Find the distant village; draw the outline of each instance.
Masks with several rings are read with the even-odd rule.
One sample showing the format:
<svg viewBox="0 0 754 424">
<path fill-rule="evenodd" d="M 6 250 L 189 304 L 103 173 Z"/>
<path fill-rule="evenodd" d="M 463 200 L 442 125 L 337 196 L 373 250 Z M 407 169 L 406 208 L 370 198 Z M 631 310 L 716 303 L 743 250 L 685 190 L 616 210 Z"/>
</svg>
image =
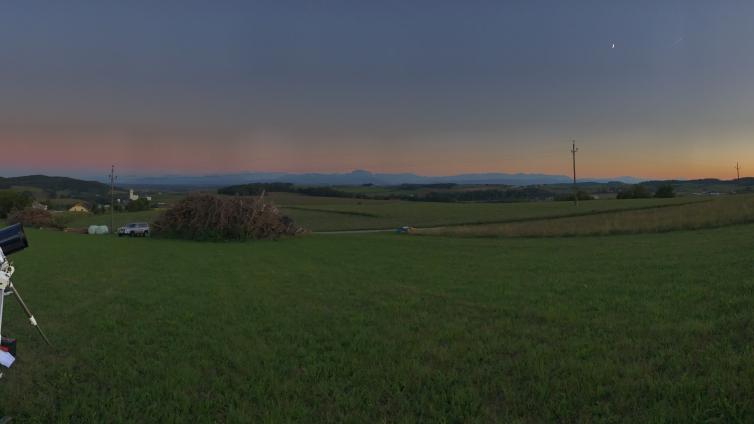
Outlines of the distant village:
<svg viewBox="0 0 754 424">
<path fill-rule="evenodd" d="M 64 209 L 51 207 L 50 202 L 42 202 L 35 200 L 31 206 L 34 209 L 56 212 L 87 213 L 96 213 L 109 210 L 111 206 L 109 203 L 102 203 L 82 201 L 77 201 Z M 141 195 L 136 193 L 134 189 L 130 189 L 127 198 L 116 197 L 114 200 L 116 210 L 144 210 L 152 207 L 152 196 L 148 195 Z M 136 207 L 132 206 L 139 205 Z"/>
</svg>

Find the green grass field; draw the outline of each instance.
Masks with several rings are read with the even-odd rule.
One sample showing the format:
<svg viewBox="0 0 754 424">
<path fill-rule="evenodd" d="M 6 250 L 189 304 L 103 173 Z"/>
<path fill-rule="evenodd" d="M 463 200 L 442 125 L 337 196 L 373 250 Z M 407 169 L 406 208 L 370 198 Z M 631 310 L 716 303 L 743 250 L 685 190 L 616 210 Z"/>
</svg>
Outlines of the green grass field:
<svg viewBox="0 0 754 424">
<path fill-rule="evenodd" d="M 587 215 L 609 211 L 629 210 L 704 201 L 710 199 L 696 198 L 618 200 L 599 200 L 583 202 L 577 207 L 568 202 L 485 203 L 439 203 L 390 200 L 369 200 L 305 196 L 287 193 L 274 193 L 269 197 L 285 214 L 290 216 L 299 224 L 312 231 L 326 231 L 390 229 L 405 225 L 420 227 L 433 227 L 451 225 L 507 222 L 564 216 Z M 67 227 L 86 227 L 90 225 L 110 225 L 110 214 L 99 215 L 63 213 L 57 218 Z M 115 213 L 115 228 L 130 222 L 152 222 L 161 210 Z"/>
<path fill-rule="evenodd" d="M 207 243 L 91 236 L 29 230 L 31 248 L 12 256 L 18 267 L 15 281 L 58 350 L 47 349 L 10 297 L 3 331 L 19 339 L 18 360 L 0 382 L 0 410 L 22 422 L 512 422 L 752 422 L 754 418 L 754 280 L 752 276 L 754 224 L 699 231 L 602 237 L 489 239 L 378 235 L 316 235 L 273 242 Z"/>
<path fill-rule="evenodd" d="M 476 237 L 543 237 L 624 234 L 709 228 L 754 222 L 754 196 L 748 195 L 718 197 L 709 201 L 667 205 L 657 208 L 641 208 L 560 218 L 538 219 L 507 223 L 453 226 L 421 229 L 416 233 L 432 235 Z"/>
<path fill-rule="evenodd" d="M 419 227 L 430 227 L 450 225 L 507 222 L 530 219 L 592 214 L 598 212 L 622 210 L 688 203 L 709 200 L 701 198 L 647 199 L 625 200 L 598 200 L 583 202 L 577 207 L 568 202 L 479 203 L 443 203 L 399 201 L 395 200 L 383 201 L 335 198 L 318 198 L 294 195 L 276 196 L 271 197 L 283 211 L 301 225 L 314 231 L 326 231 L 394 228 L 405 225 Z"/>
</svg>

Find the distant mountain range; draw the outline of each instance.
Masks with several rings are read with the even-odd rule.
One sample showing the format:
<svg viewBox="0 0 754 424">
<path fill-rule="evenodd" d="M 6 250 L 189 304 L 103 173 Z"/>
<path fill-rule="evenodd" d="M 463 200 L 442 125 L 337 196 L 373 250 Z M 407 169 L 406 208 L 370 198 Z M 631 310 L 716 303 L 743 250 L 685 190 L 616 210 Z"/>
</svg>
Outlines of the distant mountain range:
<svg viewBox="0 0 754 424">
<path fill-rule="evenodd" d="M 462 174 L 449 176 L 423 176 L 411 173 L 374 173 L 363 170 L 355 170 L 349 173 L 306 173 L 256 172 L 194 176 L 188 175 L 140 176 L 121 176 L 118 181 L 119 185 L 145 186 L 143 185 L 168 186 L 219 187 L 239 184 L 265 182 L 284 182 L 303 185 L 361 185 L 365 184 L 384 185 L 445 183 L 470 184 L 502 184 L 515 186 L 566 183 L 573 181 L 570 177 L 562 175 L 534 174 L 520 173 L 513 174 L 495 173 Z M 578 182 L 606 182 L 617 181 L 627 183 L 637 183 L 643 181 L 637 178 L 624 176 L 613 178 L 582 178 Z"/>
<path fill-rule="evenodd" d="M 0 177 L 0 189 L 6 189 L 14 187 L 19 188 L 32 188 L 45 191 L 50 193 L 63 192 L 68 192 L 69 195 L 103 196 L 109 193 L 109 186 L 100 182 L 83 180 L 74 178 L 42 175 L 27 175 L 29 176 L 7 177 L 9 178 Z"/>
</svg>

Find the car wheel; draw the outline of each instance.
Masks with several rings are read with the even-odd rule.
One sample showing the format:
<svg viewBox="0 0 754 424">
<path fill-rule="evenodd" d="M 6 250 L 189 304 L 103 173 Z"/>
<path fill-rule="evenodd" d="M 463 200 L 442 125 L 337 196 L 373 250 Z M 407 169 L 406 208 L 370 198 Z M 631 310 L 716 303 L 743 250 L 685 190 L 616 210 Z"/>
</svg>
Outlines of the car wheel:
<svg viewBox="0 0 754 424">
<path fill-rule="evenodd" d="M 143 232 L 142 236 L 144 237 L 148 237 L 149 235 L 149 231 L 144 231 L 146 232 Z"/>
</svg>

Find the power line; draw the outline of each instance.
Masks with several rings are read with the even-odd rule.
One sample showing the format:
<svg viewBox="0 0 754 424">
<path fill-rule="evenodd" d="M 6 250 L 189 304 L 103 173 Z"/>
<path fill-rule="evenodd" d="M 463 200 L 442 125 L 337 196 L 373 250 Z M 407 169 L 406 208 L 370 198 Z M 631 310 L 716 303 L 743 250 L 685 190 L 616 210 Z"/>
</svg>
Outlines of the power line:
<svg viewBox="0 0 754 424">
<path fill-rule="evenodd" d="M 110 186 L 111 202 L 110 209 L 111 215 L 111 222 L 110 231 L 114 233 L 114 187 L 115 181 L 117 177 L 114 170 L 114 165 L 111 165 L 111 172 L 109 176 Z"/>
<path fill-rule="evenodd" d="M 572 140 L 572 149 L 571 149 L 573 165 L 573 185 L 574 205 L 578 207 L 578 195 L 576 177 L 576 154 L 578 150 L 575 145 L 575 140 Z"/>
</svg>

